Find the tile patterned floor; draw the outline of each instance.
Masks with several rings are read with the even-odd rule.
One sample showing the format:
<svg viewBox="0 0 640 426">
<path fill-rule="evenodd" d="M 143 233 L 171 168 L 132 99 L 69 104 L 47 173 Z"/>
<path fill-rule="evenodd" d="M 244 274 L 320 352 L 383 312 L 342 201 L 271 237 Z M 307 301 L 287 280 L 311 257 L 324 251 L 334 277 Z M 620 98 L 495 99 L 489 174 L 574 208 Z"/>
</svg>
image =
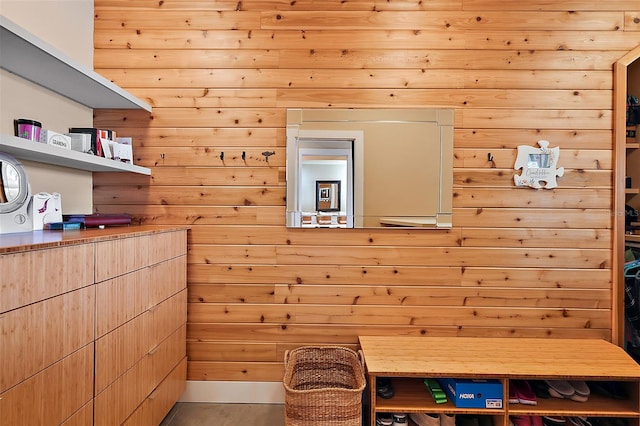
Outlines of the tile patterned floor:
<svg viewBox="0 0 640 426">
<path fill-rule="evenodd" d="M 162 422 L 160 426 L 284 426 L 284 405 L 280 404 L 228 404 L 206 403 L 177 403 Z"/>
</svg>

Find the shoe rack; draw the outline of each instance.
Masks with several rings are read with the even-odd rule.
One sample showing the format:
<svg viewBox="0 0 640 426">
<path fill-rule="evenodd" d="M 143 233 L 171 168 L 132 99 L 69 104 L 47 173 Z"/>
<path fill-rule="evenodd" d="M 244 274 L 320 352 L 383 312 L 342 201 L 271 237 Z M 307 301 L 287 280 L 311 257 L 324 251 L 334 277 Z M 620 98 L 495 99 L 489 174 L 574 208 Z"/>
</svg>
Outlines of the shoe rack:
<svg viewBox="0 0 640 426">
<path fill-rule="evenodd" d="M 591 339 L 483 338 L 453 337 L 416 337 L 360 336 L 359 340 L 363 354 L 370 387 L 370 425 L 375 426 L 376 413 L 440 413 L 489 417 L 493 426 L 509 426 L 509 416 L 545 416 L 614 418 L 625 419 L 628 426 L 639 426 L 640 412 L 640 366 L 619 347 L 603 340 Z M 529 380 L 549 380 L 612 381 L 619 382 L 628 394 L 627 399 L 615 399 L 592 392 L 586 402 L 560 398 L 537 399 L 536 406 L 509 402 L 509 382 L 516 379 Z M 422 381 L 427 378 L 494 379 L 501 382 L 503 391 L 502 408 L 457 408 L 449 397 L 446 403 L 437 404 Z M 395 396 L 385 399 L 377 396 L 375 383 L 378 377 L 390 378 Z"/>
</svg>

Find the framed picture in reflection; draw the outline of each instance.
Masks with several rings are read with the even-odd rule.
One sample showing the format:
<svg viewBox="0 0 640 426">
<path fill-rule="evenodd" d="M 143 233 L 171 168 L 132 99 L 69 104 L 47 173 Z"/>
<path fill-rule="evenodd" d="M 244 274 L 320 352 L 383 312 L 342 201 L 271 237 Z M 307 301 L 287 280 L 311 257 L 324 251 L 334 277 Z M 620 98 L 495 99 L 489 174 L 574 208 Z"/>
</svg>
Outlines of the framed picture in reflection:
<svg viewBox="0 0 640 426">
<path fill-rule="evenodd" d="M 316 211 L 323 212 L 340 211 L 340 199 L 341 181 L 337 180 L 316 180 Z"/>
</svg>

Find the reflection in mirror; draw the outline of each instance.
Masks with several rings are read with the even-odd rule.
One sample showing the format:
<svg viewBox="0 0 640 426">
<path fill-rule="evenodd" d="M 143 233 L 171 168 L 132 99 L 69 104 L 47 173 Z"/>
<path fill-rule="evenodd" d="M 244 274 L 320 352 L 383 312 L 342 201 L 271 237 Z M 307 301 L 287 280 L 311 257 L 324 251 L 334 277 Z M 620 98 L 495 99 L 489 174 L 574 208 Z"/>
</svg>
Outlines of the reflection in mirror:
<svg viewBox="0 0 640 426">
<path fill-rule="evenodd" d="M 15 201 L 19 194 L 20 190 L 20 177 L 17 170 L 14 165 L 7 162 L 2 162 L 0 165 L 0 202 L 6 203 Z"/>
<path fill-rule="evenodd" d="M 0 151 L 0 233 L 21 232 L 32 230 L 32 221 L 28 211 L 31 201 L 31 191 L 26 173 L 21 163 L 12 156 Z"/>
<path fill-rule="evenodd" d="M 365 228 L 411 227 L 427 229 L 451 227 L 453 167 L 453 109 L 289 109 L 287 113 L 287 212 L 286 223 L 288 227 L 324 227 Z M 335 184 L 323 192 L 318 185 L 322 182 Z M 328 201 L 325 195 L 332 195 Z"/>
<path fill-rule="evenodd" d="M 316 181 L 316 211 L 321 212 L 331 212 L 340 211 L 340 189 L 341 181 Z"/>
</svg>

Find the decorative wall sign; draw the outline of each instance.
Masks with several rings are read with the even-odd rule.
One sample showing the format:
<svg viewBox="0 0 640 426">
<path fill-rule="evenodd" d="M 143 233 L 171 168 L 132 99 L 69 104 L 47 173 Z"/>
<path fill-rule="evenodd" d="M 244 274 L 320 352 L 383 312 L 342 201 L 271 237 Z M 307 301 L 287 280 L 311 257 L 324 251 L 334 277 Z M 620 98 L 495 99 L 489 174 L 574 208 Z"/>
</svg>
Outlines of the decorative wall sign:
<svg viewBox="0 0 640 426">
<path fill-rule="evenodd" d="M 556 177 L 560 177 L 564 175 L 564 167 L 556 168 L 559 157 L 560 151 L 559 147 L 552 148 L 548 148 L 549 141 L 545 140 L 539 140 L 538 144 L 540 148 L 522 145 L 518 146 L 518 152 L 514 167 L 517 170 L 521 168 L 523 173 L 514 175 L 514 179 L 516 186 L 528 186 L 537 189 L 543 188 L 550 189 L 557 187 Z"/>
</svg>

